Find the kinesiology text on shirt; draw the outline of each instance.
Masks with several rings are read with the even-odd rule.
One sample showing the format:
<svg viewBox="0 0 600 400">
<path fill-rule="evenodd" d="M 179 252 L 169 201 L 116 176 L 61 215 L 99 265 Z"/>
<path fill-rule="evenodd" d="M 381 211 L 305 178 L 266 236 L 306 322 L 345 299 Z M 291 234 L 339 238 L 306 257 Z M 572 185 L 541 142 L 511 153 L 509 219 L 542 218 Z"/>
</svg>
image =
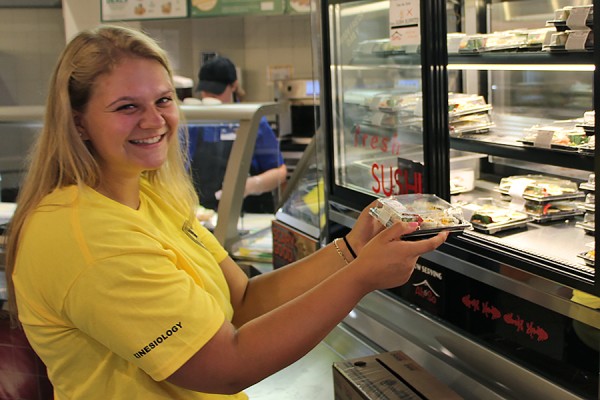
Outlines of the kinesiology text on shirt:
<svg viewBox="0 0 600 400">
<path fill-rule="evenodd" d="M 134 353 L 135 358 L 140 358 L 147 354 L 172 336 L 182 328 L 182 323 L 178 322 L 170 328 L 168 329 L 158 337 L 138 351 Z"/>
</svg>

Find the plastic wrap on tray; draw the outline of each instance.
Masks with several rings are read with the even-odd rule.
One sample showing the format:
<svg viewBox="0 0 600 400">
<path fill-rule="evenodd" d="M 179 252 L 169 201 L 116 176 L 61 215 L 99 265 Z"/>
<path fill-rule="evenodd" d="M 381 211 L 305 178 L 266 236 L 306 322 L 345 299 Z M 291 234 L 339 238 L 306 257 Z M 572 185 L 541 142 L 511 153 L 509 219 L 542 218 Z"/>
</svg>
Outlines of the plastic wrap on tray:
<svg viewBox="0 0 600 400">
<path fill-rule="evenodd" d="M 475 230 L 488 234 L 492 234 L 511 229 L 526 227 L 531 218 L 527 214 L 523 212 L 511 209 L 505 202 L 501 202 L 490 198 L 480 198 L 473 202 L 463 205 L 464 216 L 469 220 Z"/>
<path fill-rule="evenodd" d="M 586 196 L 585 200 L 585 204 L 595 205 L 595 194 L 593 193 L 588 193 Z"/>
<path fill-rule="evenodd" d="M 595 266 L 595 249 L 594 249 L 578 254 L 578 257 L 582 258 L 586 264 L 591 266 Z"/>
<path fill-rule="evenodd" d="M 459 45 L 458 53 L 478 53 L 482 51 L 485 46 L 487 39 L 488 35 L 482 34 L 476 34 L 474 35 L 469 35 L 462 38 Z"/>
<path fill-rule="evenodd" d="M 582 221 L 576 223 L 576 226 L 585 230 L 586 232 L 587 233 L 594 234 L 595 230 L 595 212 L 594 208 L 584 208 L 585 212 L 584 216 Z"/>
<path fill-rule="evenodd" d="M 593 51 L 594 41 L 593 31 L 586 29 L 581 30 L 569 30 L 556 32 L 551 34 L 549 42 L 541 47 L 543 51 L 557 52 L 572 51 Z"/>
<path fill-rule="evenodd" d="M 544 45 L 549 43 L 551 39 L 551 35 L 556 32 L 555 28 L 547 28 L 534 29 L 528 30 L 528 35 L 526 43 L 523 49 L 528 50 L 541 50 Z"/>
<path fill-rule="evenodd" d="M 595 111 L 591 110 L 593 111 L 588 111 L 584 112 L 582 122 L 579 124 L 577 126 L 583 129 L 587 135 L 591 135 L 590 136 L 595 134 Z"/>
<path fill-rule="evenodd" d="M 584 125 L 595 126 L 595 110 L 590 110 L 592 111 L 588 111 L 584 112 L 583 119 L 583 123 Z"/>
<path fill-rule="evenodd" d="M 434 234 L 441 231 L 461 231 L 466 228 L 470 228 L 471 224 L 465 221 L 461 207 L 456 207 L 434 195 L 428 194 L 408 194 L 379 199 L 377 205 L 370 210 L 371 215 L 378 219 L 384 226 L 389 227 L 394 223 L 399 221 L 408 222 L 416 222 L 420 225 L 416 231 L 403 237 L 426 235 Z"/>
<path fill-rule="evenodd" d="M 375 39 L 373 40 L 366 40 L 359 43 L 355 51 L 355 55 L 369 56 L 370 55 L 384 56 L 398 54 L 402 54 L 406 51 L 400 46 L 392 44 L 389 39 Z"/>
<path fill-rule="evenodd" d="M 448 98 L 448 104 L 449 118 L 452 119 L 463 115 L 483 112 L 491 110 L 491 105 L 487 104 L 483 96 L 460 93 L 449 93 Z"/>
<path fill-rule="evenodd" d="M 595 136 L 590 136 L 587 142 L 587 143 L 577 146 L 577 150 L 581 153 L 586 155 L 593 156 L 595 155 Z"/>
<path fill-rule="evenodd" d="M 466 34 L 461 32 L 454 32 L 452 33 L 448 33 L 447 36 L 447 45 L 448 53 L 451 54 L 455 54 L 459 53 L 460 44 L 462 40 L 466 37 Z"/>
<path fill-rule="evenodd" d="M 575 216 L 583 214 L 583 211 L 578 207 L 579 203 L 572 200 L 558 200 L 556 201 L 539 202 L 535 201 L 526 201 L 524 208 L 525 212 L 536 222 L 546 222 L 566 219 Z"/>
<path fill-rule="evenodd" d="M 485 133 L 489 132 L 489 129 L 494 126 L 490 115 L 488 111 L 465 115 L 452 119 L 449 124 L 450 134 L 452 136 L 461 136 L 462 134 L 479 133 Z"/>
<path fill-rule="evenodd" d="M 563 30 L 569 28 L 574 28 L 593 27 L 593 5 L 589 4 L 588 5 L 572 6 L 567 6 L 555 10 L 554 19 L 546 21 L 547 26 L 553 26 L 558 30 Z M 574 9 L 581 9 L 576 12 L 573 12 Z"/>
<path fill-rule="evenodd" d="M 576 182 L 566 179 L 557 178 L 543 175 L 517 175 L 502 178 L 499 185 L 498 189 L 501 193 L 510 195 L 514 197 L 520 197 L 528 200 L 541 201 L 573 199 L 582 198 L 585 194 L 578 190 L 578 186 Z"/>
<path fill-rule="evenodd" d="M 376 110 L 384 112 L 390 112 L 408 115 L 414 115 L 416 106 L 421 100 L 421 93 L 402 93 L 386 92 L 374 96 L 369 106 L 372 110 Z"/>
<path fill-rule="evenodd" d="M 527 44 L 528 34 L 525 30 L 514 30 L 512 31 L 504 31 L 488 34 L 484 45 L 480 51 L 497 51 L 516 50 L 526 45 Z"/>
<path fill-rule="evenodd" d="M 590 173 L 588 177 L 588 181 L 586 182 L 582 182 L 579 186 L 581 190 L 591 191 L 595 191 L 595 173 Z M 595 202 L 595 197 L 594 200 Z"/>
<path fill-rule="evenodd" d="M 549 147 L 554 148 L 576 150 L 580 146 L 588 143 L 590 138 L 581 125 L 583 121 L 581 118 L 572 120 L 554 121 L 553 123 L 544 125 L 535 125 L 524 130 L 524 134 L 520 141 L 528 145 L 532 145 L 540 147 Z"/>
</svg>

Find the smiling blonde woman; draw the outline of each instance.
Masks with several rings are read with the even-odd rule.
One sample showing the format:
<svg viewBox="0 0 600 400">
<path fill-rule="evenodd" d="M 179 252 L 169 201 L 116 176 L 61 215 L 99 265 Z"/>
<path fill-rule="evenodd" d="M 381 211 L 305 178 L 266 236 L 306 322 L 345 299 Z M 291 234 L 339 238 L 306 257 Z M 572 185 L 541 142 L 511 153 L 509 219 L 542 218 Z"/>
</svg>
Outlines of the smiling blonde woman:
<svg viewBox="0 0 600 400">
<path fill-rule="evenodd" d="M 13 313 L 19 320 L 32 346 L 47 367 L 56 399 L 247 399 L 242 390 L 301 358 L 322 340 L 369 291 L 401 285 L 407 281 L 420 254 L 434 249 L 446 239 L 445 233 L 419 242 L 401 240 L 402 235 L 416 230 L 416 225 L 398 223 L 385 230 L 365 209 L 344 241 L 338 239 L 302 260 L 250 280 L 216 240 L 194 217 L 198 200 L 185 169 L 187 148 L 178 135 L 179 112 L 170 68 L 164 52 L 149 37 L 137 31 L 121 27 L 104 26 L 78 34 L 64 49 L 51 81 L 43 130 L 32 153 L 31 163 L 17 200 L 17 208 L 9 227 L 6 271 Z"/>
</svg>

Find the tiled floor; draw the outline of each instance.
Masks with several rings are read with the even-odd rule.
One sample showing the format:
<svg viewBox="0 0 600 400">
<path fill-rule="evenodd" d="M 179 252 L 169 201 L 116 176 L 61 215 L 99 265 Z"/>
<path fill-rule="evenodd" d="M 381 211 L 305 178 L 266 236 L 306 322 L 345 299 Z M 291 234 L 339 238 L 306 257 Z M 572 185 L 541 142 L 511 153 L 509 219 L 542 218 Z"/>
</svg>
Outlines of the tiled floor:
<svg viewBox="0 0 600 400">
<path fill-rule="evenodd" d="M 295 363 L 283 370 L 251 387 L 245 391 L 252 400 L 334 400 L 333 384 L 332 364 L 342 359 L 325 344 L 321 343 L 304 357 Z"/>
</svg>

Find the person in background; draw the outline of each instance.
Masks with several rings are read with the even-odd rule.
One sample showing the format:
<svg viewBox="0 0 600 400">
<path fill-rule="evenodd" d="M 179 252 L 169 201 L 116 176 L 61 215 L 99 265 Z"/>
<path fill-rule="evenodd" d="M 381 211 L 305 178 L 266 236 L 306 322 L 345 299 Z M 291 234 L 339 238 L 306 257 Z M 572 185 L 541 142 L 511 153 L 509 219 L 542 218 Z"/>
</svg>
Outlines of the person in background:
<svg viewBox="0 0 600 400">
<path fill-rule="evenodd" d="M 250 175 L 245 184 L 243 212 L 274 213 L 276 206 L 273 191 L 281 186 L 286 181 L 287 169 L 282 156 L 278 140 L 265 117 L 262 117 L 259 124 L 255 146 L 250 169 Z M 192 170 L 200 198 L 200 204 L 207 208 L 217 209 L 226 165 L 238 125 L 234 124 L 220 124 L 212 126 L 203 126 L 199 129 L 196 147 L 192 152 Z M 240 95 L 243 91 L 239 85 L 235 66 L 232 61 L 224 57 L 218 57 L 205 62 L 200 69 L 197 90 L 204 105 L 228 104 L 238 101 Z"/>
<path fill-rule="evenodd" d="M 105 25 L 78 33 L 64 48 L 50 82 L 43 126 L 34 146 L 9 227 L 6 251 L 6 271 L 11 311 L 19 320 L 33 348 L 46 365 L 56 400 L 133 399 L 248 399 L 243 390 L 296 361 L 318 344 L 369 291 L 400 286 L 408 280 L 419 256 L 438 247 L 447 237 L 446 232 L 422 241 L 402 241 L 402 236 L 415 230 L 417 225 L 399 222 L 386 229 L 364 209 L 349 233 L 301 260 L 250 279 L 195 216 L 198 200 L 186 167 L 186 138 L 179 134 L 180 113 L 167 55 L 153 40 L 135 29 Z"/>
</svg>

